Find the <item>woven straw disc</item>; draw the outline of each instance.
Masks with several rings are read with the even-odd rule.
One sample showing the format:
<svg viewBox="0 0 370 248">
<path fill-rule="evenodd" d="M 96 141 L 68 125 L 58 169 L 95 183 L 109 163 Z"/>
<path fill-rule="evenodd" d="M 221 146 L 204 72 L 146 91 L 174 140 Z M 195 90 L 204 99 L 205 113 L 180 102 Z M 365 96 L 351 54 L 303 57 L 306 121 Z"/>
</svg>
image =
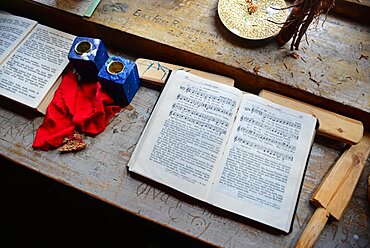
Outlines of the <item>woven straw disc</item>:
<svg viewBox="0 0 370 248">
<path fill-rule="evenodd" d="M 282 25 L 276 23 L 283 23 L 287 20 L 288 13 L 288 9 L 281 10 L 282 8 L 286 8 L 286 4 L 284 0 L 253 0 L 253 3 L 257 5 L 257 11 L 251 14 L 248 13 L 246 0 L 219 0 L 218 5 L 218 14 L 222 22 L 225 26 L 228 29 L 233 33 L 243 38 L 254 40 L 266 39 L 275 35 L 279 32 Z"/>
</svg>

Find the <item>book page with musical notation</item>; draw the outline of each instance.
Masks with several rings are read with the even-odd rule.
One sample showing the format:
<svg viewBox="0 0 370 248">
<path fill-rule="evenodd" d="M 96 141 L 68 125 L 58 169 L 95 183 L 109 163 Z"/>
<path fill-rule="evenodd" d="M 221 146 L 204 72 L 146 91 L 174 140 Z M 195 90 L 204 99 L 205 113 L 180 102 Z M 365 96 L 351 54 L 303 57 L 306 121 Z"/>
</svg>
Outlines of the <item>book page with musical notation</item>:
<svg viewBox="0 0 370 248">
<path fill-rule="evenodd" d="M 209 190 L 216 171 L 216 166 L 219 162 L 236 113 L 242 92 L 236 88 L 202 78 L 184 71 L 177 71 L 168 81 L 155 107 L 144 131 L 130 160 L 128 165 L 131 170 L 179 190 L 196 198 L 204 200 Z"/>
<path fill-rule="evenodd" d="M 203 78 L 184 71 L 177 71 L 172 73 L 160 96 L 157 103 L 128 163 L 129 170 L 201 200 L 235 213 L 288 232 L 300 189 L 308 157 L 315 133 L 316 119 L 310 115 L 275 104 L 258 96 L 244 92 L 236 88 Z"/>
<path fill-rule="evenodd" d="M 266 224 L 275 226 L 289 233 L 289 231 L 305 170 L 308 158 L 315 133 L 316 120 L 313 116 L 278 105 L 251 94 L 245 94 L 241 102 L 225 153 L 212 190 L 209 200 L 212 204 L 219 205 L 230 211 L 239 213 L 250 218 Z"/>
</svg>

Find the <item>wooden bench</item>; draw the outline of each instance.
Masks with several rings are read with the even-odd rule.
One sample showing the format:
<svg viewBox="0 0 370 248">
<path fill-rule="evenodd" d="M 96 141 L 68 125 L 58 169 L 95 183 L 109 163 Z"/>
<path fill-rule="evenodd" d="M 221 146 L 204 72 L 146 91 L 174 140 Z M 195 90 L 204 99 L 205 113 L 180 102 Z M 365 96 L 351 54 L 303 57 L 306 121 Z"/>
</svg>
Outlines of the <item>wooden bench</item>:
<svg viewBox="0 0 370 248">
<path fill-rule="evenodd" d="M 92 18 L 84 18 L 56 9 L 43 6 L 30 1 L 13 0 L 0 2 L 3 9 L 37 20 L 42 23 L 81 36 L 100 37 L 110 48 L 112 53 L 135 59 L 141 57 L 154 59 L 217 74 L 235 79 L 235 86 L 257 94 L 263 89 L 297 99 L 324 109 L 361 121 L 367 131 L 370 118 L 370 106 L 369 61 L 365 57 L 369 54 L 370 38 L 369 26 L 335 17 L 329 16 L 323 27 L 319 24 L 316 31 L 308 32 L 309 45 L 303 42 L 299 51 L 293 51 L 299 55 L 298 59 L 291 57 L 287 46 L 280 48 L 271 40 L 262 43 L 250 42 L 235 37 L 223 27 L 217 16 L 216 1 L 129 1 L 101 1 Z M 315 209 L 308 201 L 327 172 L 344 150 L 343 143 L 319 136 L 315 140 L 298 206 L 292 233 L 288 235 L 277 235 L 262 228 L 256 223 L 215 209 L 162 186 L 150 182 L 142 178 L 135 178 L 127 173 L 126 165 L 155 103 L 159 94 L 158 90 L 142 86 L 130 106 L 113 119 L 105 131 L 94 138 L 85 137 L 89 147 L 78 153 L 61 155 L 56 151 L 42 152 L 33 150 L 31 146 L 35 133 L 43 118 L 39 116 L 30 116 L 12 109 L 2 104 L 0 108 L 0 154 L 24 166 L 134 214 L 184 234 L 218 246 L 229 247 L 262 246 L 293 247 Z M 367 199 L 364 193 L 367 189 L 366 179 L 370 172 L 370 165 L 368 160 L 359 183 L 355 190 L 353 198 L 340 221 L 327 224 L 317 242 L 317 246 L 366 246 L 370 241 L 368 232 L 370 224 Z"/>
</svg>

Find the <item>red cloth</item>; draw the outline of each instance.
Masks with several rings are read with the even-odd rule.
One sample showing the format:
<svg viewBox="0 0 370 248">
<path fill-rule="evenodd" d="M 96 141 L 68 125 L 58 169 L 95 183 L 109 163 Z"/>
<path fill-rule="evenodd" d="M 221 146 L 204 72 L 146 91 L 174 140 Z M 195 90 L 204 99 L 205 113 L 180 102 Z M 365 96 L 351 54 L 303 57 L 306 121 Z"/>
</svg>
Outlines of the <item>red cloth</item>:
<svg viewBox="0 0 370 248">
<path fill-rule="evenodd" d="M 34 149 L 47 150 L 54 149 L 62 145 L 64 138 L 71 134 L 75 130 L 79 132 L 94 136 L 104 131 L 110 119 L 122 109 L 118 105 L 114 105 L 113 98 L 102 90 L 100 83 L 95 81 L 85 81 L 79 87 L 77 76 L 72 70 L 68 70 L 64 76 L 60 85 L 55 94 L 53 99 L 49 105 L 43 122 L 38 129 L 36 135 L 33 145 Z"/>
</svg>

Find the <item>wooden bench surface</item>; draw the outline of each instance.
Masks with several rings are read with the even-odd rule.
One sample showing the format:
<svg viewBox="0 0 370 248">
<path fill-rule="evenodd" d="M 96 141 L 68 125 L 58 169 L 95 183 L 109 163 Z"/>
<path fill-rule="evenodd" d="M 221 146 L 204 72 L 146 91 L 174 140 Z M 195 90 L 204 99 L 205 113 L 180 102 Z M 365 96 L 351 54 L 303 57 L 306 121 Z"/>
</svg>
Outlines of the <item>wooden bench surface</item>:
<svg viewBox="0 0 370 248">
<path fill-rule="evenodd" d="M 361 121 L 367 126 L 370 118 L 370 63 L 368 58 L 370 50 L 370 26 L 328 15 L 324 24 L 325 14 L 322 15 L 317 25 L 312 25 L 307 34 L 307 43 L 304 38 L 298 51 L 289 51 L 290 43 L 280 48 L 273 39 L 257 42 L 238 38 L 224 27 L 217 15 L 217 0 L 171 1 L 145 0 L 135 1 L 114 1 L 102 0 L 91 18 L 85 18 L 53 8 L 43 6 L 31 1 L 13 0 L 0 3 L 5 8 L 40 21 L 41 22 L 80 36 L 85 35 L 101 38 L 107 44 L 115 46 L 122 51 L 135 57 L 143 57 L 181 65 L 234 78 L 236 86 L 244 90 L 256 93 L 264 89 L 295 98 Z M 368 9 L 368 1 L 364 1 L 362 9 Z M 300 56 L 296 59 L 291 56 L 293 52 Z M 351 12 L 359 12 L 355 9 Z"/>
<path fill-rule="evenodd" d="M 225 211 L 219 210 L 142 178 L 137 178 L 127 173 L 126 165 L 155 103 L 159 94 L 157 90 L 141 87 L 130 107 L 124 110 L 110 122 L 105 131 L 94 138 L 85 137 L 88 146 L 82 151 L 76 153 L 62 154 L 56 151 L 34 151 L 31 146 L 37 129 L 43 119 L 42 117 L 30 117 L 10 110 L 1 105 L 0 110 L 0 154 L 27 167 L 40 173 L 134 214 L 185 234 L 212 244 L 225 247 L 248 247 L 252 246 L 273 247 L 293 247 L 311 216 L 315 208 L 309 204 L 310 198 L 327 171 L 341 154 L 342 145 L 332 141 L 319 138 L 314 143 L 299 202 L 292 233 L 288 235 L 276 235 L 246 219 L 231 215 Z M 346 246 L 351 245 L 358 247 L 357 242 L 367 245 L 370 241 L 369 232 L 370 220 L 367 210 L 369 206 L 366 198 L 367 186 L 366 179 L 370 172 L 370 164 L 368 160 L 353 197 L 342 219 L 338 222 L 333 221 L 327 224 L 317 243 L 319 247 L 334 247 L 338 245 Z M 122 233 L 127 228 L 123 224 Z"/>
<path fill-rule="evenodd" d="M 102 0 L 92 18 L 82 18 L 62 11 L 45 7 L 29 1 L 12 0 L 0 3 L 5 8 L 38 20 L 42 23 L 79 35 L 88 35 L 102 38 L 105 43 L 113 46 L 129 56 L 151 58 L 227 76 L 235 79 L 237 87 L 256 93 L 263 89 L 274 91 L 362 121 L 370 120 L 370 100 L 369 61 L 360 55 L 368 55 L 370 47 L 370 27 L 329 16 L 323 27 L 319 24 L 316 31 L 312 30 L 308 34 L 309 45 L 302 41 L 300 50 L 295 51 L 301 58 L 295 59 L 290 56 L 289 45 L 279 49 L 273 41 L 266 41 L 261 45 L 236 38 L 223 27 L 216 14 L 216 1 L 157 1 L 114 1 Z M 16 111 L 1 103 L 0 108 L 0 154 L 40 173 L 125 210 L 190 236 L 218 246 L 228 247 L 293 247 L 315 209 L 308 201 L 326 173 L 343 151 L 343 144 L 319 137 L 315 140 L 297 210 L 292 233 L 288 235 L 276 235 L 248 220 L 229 214 L 144 179 L 134 177 L 127 173 L 126 165 L 160 92 L 142 86 L 130 106 L 113 119 L 105 131 L 94 138 L 85 137 L 88 147 L 80 152 L 60 155 L 57 151 L 34 151 L 31 146 L 37 129 L 43 117 L 30 116 Z M 317 247 L 331 247 L 342 246 L 367 247 L 370 243 L 367 193 L 367 177 L 370 172 L 370 163 L 368 159 L 366 165 L 347 210 L 339 222 L 333 221 L 326 225 L 317 243 Z M 122 234 L 126 227 L 122 226 Z"/>
</svg>

